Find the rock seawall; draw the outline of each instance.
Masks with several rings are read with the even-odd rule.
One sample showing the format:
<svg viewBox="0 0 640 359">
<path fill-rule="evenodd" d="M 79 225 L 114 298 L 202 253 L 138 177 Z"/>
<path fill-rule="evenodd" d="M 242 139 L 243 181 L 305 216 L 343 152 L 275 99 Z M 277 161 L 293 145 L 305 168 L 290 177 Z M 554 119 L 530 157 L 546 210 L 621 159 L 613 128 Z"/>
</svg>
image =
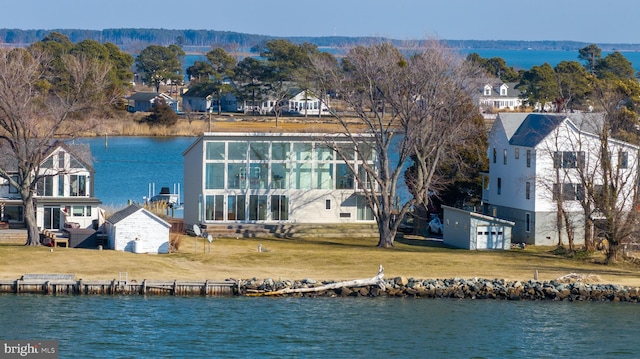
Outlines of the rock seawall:
<svg viewBox="0 0 640 359">
<path fill-rule="evenodd" d="M 384 280 L 384 290 L 377 286 L 348 287 L 314 292 L 280 294 L 276 292 L 284 289 L 309 288 L 318 287 L 337 282 L 327 281 L 321 282 L 310 279 L 299 280 L 301 281 L 264 279 L 238 280 L 237 285 L 238 294 L 250 296 L 265 296 L 270 295 L 300 297 L 404 297 L 427 298 L 482 299 L 507 300 L 591 301 L 634 302 L 640 301 L 640 288 L 609 284 L 595 284 L 578 281 L 569 283 L 564 283 L 556 280 L 546 281 L 529 280 L 525 281 L 509 281 L 502 279 L 484 279 L 480 278 L 464 279 L 460 278 L 442 279 L 419 279 L 400 277 Z"/>
</svg>

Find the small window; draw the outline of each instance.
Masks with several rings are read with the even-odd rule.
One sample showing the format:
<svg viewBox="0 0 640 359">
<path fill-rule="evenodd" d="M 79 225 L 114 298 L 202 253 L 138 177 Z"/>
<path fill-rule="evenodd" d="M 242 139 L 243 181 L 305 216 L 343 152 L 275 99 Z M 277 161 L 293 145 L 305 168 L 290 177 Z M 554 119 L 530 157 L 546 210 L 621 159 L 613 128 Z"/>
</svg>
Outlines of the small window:
<svg viewBox="0 0 640 359">
<path fill-rule="evenodd" d="M 341 218 L 349 218 L 351 217 L 351 213 L 347 212 L 341 212 L 339 216 Z"/>
<path fill-rule="evenodd" d="M 496 163 L 497 159 L 497 149 L 495 148 L 493 148 L 493 163 Z"/>
<path fill-rule="evenodd" d="M 620 151 L 619 153 L 618 160 L 618 164 L 619 168 L 623 168 L 624 169 L 628 168 L 628 152 L 624 151 Z"/>
<path fill-rule="evenodd" d="M 507 149 L 504 149 L 503 152 L 503 162 L 506 166 L 507 162 L 508 153 Z"/>
<path fill-rule="evenodd" d="M 531 184 L 530 182 L 526 182 L 525 189 L 526 195 L 526 199 L 528 200 L 530 199 L 531 189 Z"/>
<path fill-rule="evenodd" d="M 514 155 L 515 159 L 519 159 L 519 148 L 515 148 L 514 151 Z"/>
<path fill-rule="evenodd" d="M 501 193 L 501 178 L 497 178 L 497 194 L 500 195 Z"/>
<path fill-rule="evenodd" d="M 325 202 L 325 209 L 329 210 L 330 208 L 331 210 L 331 201 L 330 199 L 326 199 Z"/>
<path fill-rule="evenodd" d="M 525 230 L 526 232 L 530 232 L 530 228 L 531 222 L 530 224 L 531 217 L 530 213 L 526 213 L 525 218 Z"/>
<path fill-rule="evenodd" d="M 530 168 L 531 166 L 531 159 L 532 155 L 531 150 L 527 150 L 526 153 L 526 167 Z"/>
</svg>

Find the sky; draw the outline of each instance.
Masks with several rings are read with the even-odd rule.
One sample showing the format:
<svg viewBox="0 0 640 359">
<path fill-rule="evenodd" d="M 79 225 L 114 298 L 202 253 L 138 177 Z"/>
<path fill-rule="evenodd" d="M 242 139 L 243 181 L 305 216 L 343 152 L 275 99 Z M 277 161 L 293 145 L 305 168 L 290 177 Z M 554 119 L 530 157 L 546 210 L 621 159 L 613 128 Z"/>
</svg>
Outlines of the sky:
<svg viewBox="0 0 640 359">
<path fill-rule="evenodd" d="M 0 17 L 0 28 L 35 29 L 79 29 L 100 30 L 108 28 L 151 28 L 215 30 L 274 36 L 379 36 L 402 40 L 428 39 L 455 40 L 567 40 L 595 43 L 640 43 L 640 13 L 637 0 L 483 0 L 322 0 L 318 1 L 282 0 L 220 0 L 198 1 L 150 0 L 4 0 Z"/>
</svg>

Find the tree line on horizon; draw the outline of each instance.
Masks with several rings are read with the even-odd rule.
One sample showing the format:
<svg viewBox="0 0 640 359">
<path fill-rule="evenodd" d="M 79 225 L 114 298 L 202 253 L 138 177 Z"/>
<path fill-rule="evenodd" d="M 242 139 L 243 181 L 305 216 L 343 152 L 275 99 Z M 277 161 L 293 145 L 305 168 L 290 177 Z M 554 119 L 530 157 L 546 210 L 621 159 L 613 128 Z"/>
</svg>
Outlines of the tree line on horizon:
<svg viewBox="0 0 640 359">
<path fill-rule="evenodd" d="M 323 47 L 339 47 L 369 44 L 373 42 L 386 41 L 400 47 L 408 41 L 388 38 L 377 37 L 321 36 L 317 37 L 303 36 L 278 37 L 266 35 L 214 30 L 133 28 L 118 28 L 98 30 L 72 29 L 12 29 L 2 28 L 0 32 L 0 43 L 24 46 L 40 41 L 51 32 L 56 32 L 64 35 L 74 43 L 86 40 L 92 40 L 102 43 L 112 43 L 120 47 L 127 52 L 136 53 L 146 46 L 152 44 L 166 46 L 173 44 L 201 48 L 234 44 L 243 48 L 251 48 L 263 42 L 275 39 L 285 39 L 297 44 L 308 42 Z M 451 40 L 441 39 L 449 47 L 459 49 L 477 49 L 522 50 L 526 49 L 545 50 L 574 51 L 589 45 L 589 43 L 574 41 L 542 40 L 538 41 L 512 40 Z M 596 44 L 605 51 L 640 51 L 640 44 L 610 43 L 600 43 Z M 430 40 L 417 40 L 408 42 L 426 42 Z"/>
</svg>

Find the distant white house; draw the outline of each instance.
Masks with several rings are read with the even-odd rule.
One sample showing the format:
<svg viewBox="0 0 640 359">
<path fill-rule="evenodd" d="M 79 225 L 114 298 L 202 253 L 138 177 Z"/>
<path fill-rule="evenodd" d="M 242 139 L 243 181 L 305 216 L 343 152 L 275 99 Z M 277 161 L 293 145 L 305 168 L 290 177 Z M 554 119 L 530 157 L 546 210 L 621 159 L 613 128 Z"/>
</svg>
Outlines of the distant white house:
<svg viewBox="0 0 640 359">
<path fill-rule="evenodd" d="M 107 218 L 105 225 L 108 237 L 108 247 L 111 249 L 137 253 L 168 253 L 169 249 L 169 235 L 171 224 L 149 211 L 136 205 L 131 205 L 117 212 Z"/>
<path fill-rule="evenodd" d="M 483 212 L 493 217 L 499 217 L 515 223 L 512 242 L 542 245 L 553 245 L 558 243 L 557 216 L 558 198 L 562 198 L 562 204 L 575 225 L 575 244 L 584 243 L 584 216 L 579 200 L 586 195 L 577 171 L 592 174 L 595 189 L 602 186 L 602 175 L 599 165 L 601 142 L 596 134 L 603 121 L 603 115 L 592 113 L 554 114 L 526 113 L 500 113 L 494 123 L 488 137 L 489 172 L 483 176 Z M 638 169 L 638 147 L 622 141 L 608 139 L 608 151 L 619 175 L 629 179 L 620 190 L 624 193 L 633 193 Z M 632 204 L 628 204 L 629 210 L 633 210 Z"/>
<path fill-rule="evenodd" d="M 514 87 L 518 84 L 516 83 L 506 83 L 496 78 L 489 78 L 485 79 L 480 79 L 475 82 L 477 85 L 476 96 L 478 105 L 482 112 L 488 112 L 504 110 L 515 110 L 519 108 L 523 105 L 523 100 L 520 98 L 521 92 Z"/>
</svg>

